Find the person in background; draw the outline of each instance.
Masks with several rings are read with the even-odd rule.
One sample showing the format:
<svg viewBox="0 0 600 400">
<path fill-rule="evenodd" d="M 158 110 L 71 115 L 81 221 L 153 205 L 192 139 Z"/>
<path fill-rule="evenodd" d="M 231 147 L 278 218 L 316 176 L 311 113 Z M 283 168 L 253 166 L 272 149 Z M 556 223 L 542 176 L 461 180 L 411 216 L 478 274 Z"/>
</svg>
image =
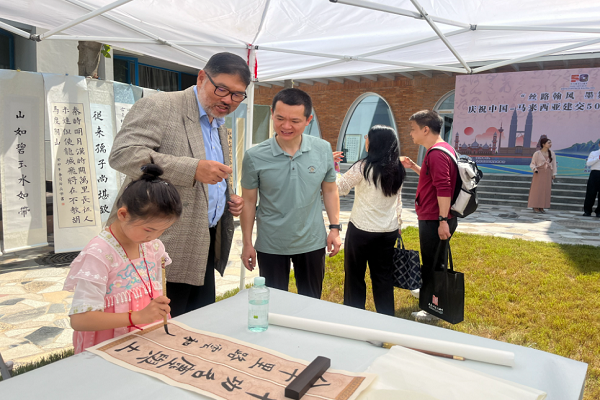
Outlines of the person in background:
<svg viewBox="0 0 600 400">
<path fill-rule="evenodd" d="M 163 171 L 156 164 L 143 165 L 141 178 L 130 183 L 116 202 L 116 219 L 87 245 L 73 262 L 63 290 L 74 291 L 72 306 L 69 313 L 73 334 L 73 341 L 75 354 L 108 339 L 122 335 L 164 318 L 170 312 L 169 299 L 163 296 L 162 275 L 164 266 L 171 264 L 171 260 L 159 238 L 182 214 L 182 205 L 178 192 L 173 185 L 159 178 Z"/>
<path fill-rule="evenodd" d="M 424 146 L 427 150 L 421 168 L 407 156 L 402 163 L 406 168 L 410 168 L 418 174 L 419 178 L 415 202 L 415 209 L 419 222 L 420 253 L 422 261 L 422 275 L 423 285 L 433 277 L 436 250 L 441 241 L 449 240 L 457 227 L 457 218 L 450 213 L 451 202 L 458 176 L 458 169 L 455 162 L 443 150 L 433 151 L 435 147 L 444 147 L 456 155 L 454 149 L 440 137 L 440 132 L 443 120 L 436 111 L 424 110 L 412 115 L 409 119 L 411 126 L 410 133 L 414 143 Z M 439 319 L 424 310 L 411 314 L 418 322 L 433 322 Z M 442 255 L 442 260 L 448 260 L 447 252 Z"/>
<path fill-rule="evenodd" d="M 551 200 L 551 190 L 552 182 L 555 178 L 557 173 L 556 157 L 550 149 L 552 144 L 551 140 L 543 137 L 540 141 L 541 149 L 534 153 L 530 166 L 533 173 L 528 202 L 528 208 L 533 208 L 534 213 L 546 213 L 545 209 L 550 208 Z"/>
<path fill-rule="evenodd" d="M 599 202 L 595 212 L 596 217 L 600 219 L 600 149 L 591 152 L 588 157 L 586 164 L 591 170 L 587 184 L 586 194 L 584 204 L 584 211 L 583 216 L 590 217 L 597 196 Z M 600 148 L 600 141 L 598 141 L 598 145 Z"/>
<path fill-rule="evenodd" d="M 346 195 L 355 187 L 355 196 L 345 241 L 345 250 L 344 267 L 345 272 L 344 289 L 344 305 L 365 309 L 366 293 L 365 275 L 368 262 L 372 286 L 373 296 L 377 312 L 388 315 L 394 315 L 393 259 L 395 243 L 401 229 L 401 188 L 406 172 L 400 161 L 399 146 L 397 135 L 393 128 L 377 124 L 371 128 L 365 137 L 366 157 L 358 161 L 344 174 L 339 176 L 336 183 L 340 195 Z M 340 156 L 334 152 L 334 159 Z"/>
<path fill-rule="evenodd" d="M 240 218 L 243 239 L 242 262 L 252 272 L 258 260 L 259 275 L 265 278 L 267 286 L 287 291 L 289 283 L 290 263 L 293 262 L 298 293 L 320 299 L 325 271 L 325 254 L 328 249 L 331 257 L 337 254 L 341 245 L 339 217 L 340 205 L 331 146 L 327 141 L 302 133 L 312 119 L 312 100 L 306 92 L 295 88 L 287 88 L 274 95 L 271 109 L 275 136 L 246 151 L 243 161 L 241 183 L 243 190 L 244 210 Z M 323 204 L 329 219 L 329 234 L 326 233 L 322 212 Z M 252 234 L 255 217 L 257 225 L 257 240 L 252 244 Z M 261 200 L 256 208 L 258 196 Z"/>
</svg>

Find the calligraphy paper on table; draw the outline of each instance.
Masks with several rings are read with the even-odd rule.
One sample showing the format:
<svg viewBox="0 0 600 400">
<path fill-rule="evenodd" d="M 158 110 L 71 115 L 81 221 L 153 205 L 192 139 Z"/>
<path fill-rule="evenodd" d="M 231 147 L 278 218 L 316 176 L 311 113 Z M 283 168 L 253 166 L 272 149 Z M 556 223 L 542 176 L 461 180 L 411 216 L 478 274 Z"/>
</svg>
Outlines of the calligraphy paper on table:
<svg viewBox="0 0 600 400">
<path fill-rule="evenodd" d="M 110 82 L 88 79 L 88 87 L 89 93 L 92 128 L 94 163 L 96 173 L 97 193 L 97 197 L 99 204 L 100 215 L 102 223 L 106 222 L 117 197 L 121 183 L 120 174 L 110 167 L 108 158 L 111 152 L 115 134 L 114 109 L 113 105 L 114 101 L 113 86 Z"/>
<path fill-rule="evenodd" d="M 47 245 L 44 145 L 44 90 L 42 76 L 35 73 L 0 70 L 0 128 L 2 132 L 0 159 L 2 184 L 1 188 L 2 198 L 3 246 L 5 252 L 9 252 Z"/>
<path fill-rule="evenodd" d="M 295 359 L 274 351 L 221 335 L 193 329 L 172 320 L 169 324 L 169 332 L 176 336 L 166 335 L 162 328 L 162 322 L 141 331 L 114 338 L 87 350 L 125 368 L 155 377 L 173 386 L 179 387 L 217 399 L 229 400 L 236 399 L 244 399 L 283 400 L 285 387 L 310 363 L 302 360 Z M 353 400 L 370 385 L 376 375 L 366 373 L 358 374 L 336 370 L 328 370 L 302 398 L 308 400 Z"/>
<path fill-rule="evenodd" d="M 95 171 L 93 165 L 93 141 L 91 137 L 90 106 L 85 78 L 50 74 L 43 74 L 45 89 L 47 93 L 47 116 L 51 139 L 53 174 L 54 208 L 54 230 L 55 252 L 63 252 L 80 250 L 101 230 Z"/>
</svg>

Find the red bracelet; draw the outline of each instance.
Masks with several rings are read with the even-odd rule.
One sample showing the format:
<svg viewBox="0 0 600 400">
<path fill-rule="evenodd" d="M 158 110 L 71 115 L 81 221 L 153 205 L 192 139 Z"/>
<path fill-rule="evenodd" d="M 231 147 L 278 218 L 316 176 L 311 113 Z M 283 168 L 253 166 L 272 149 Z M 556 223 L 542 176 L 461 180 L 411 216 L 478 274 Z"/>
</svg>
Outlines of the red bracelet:
<svg viewBox="0 0 600 400">
<path fill-rule="evenodd" d="M 128 316 L 129 318 L 130 326 L 127 327 L 130 328 L 135 328 L 139 330 L 143 330 L 143 328 L 141 328 L 135 325 L 132 320 L 132 310 L 129 310 Z"/>
</svg>

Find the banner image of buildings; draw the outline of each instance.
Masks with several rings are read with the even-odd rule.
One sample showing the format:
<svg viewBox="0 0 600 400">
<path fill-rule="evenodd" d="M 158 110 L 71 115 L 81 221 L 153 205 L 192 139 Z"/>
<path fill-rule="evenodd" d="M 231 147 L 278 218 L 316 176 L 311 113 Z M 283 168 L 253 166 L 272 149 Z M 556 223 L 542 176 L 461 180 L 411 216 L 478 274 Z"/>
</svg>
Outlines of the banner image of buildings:
<svg viewBox="0 0 600 400">
<path fill-rule="evenodd" d="M 588 69 L 548 70 L 481 75 L 457 76 L 452 144 L 459 153 L 471 156 L 486 172 L 503 173 L 532 174 L 529 166 L 533 154 L 540 149 L 540 140 L 548 137 L 552 142 L 552 150 L 557 156 L 559 175 L 585 176 L 589 173 L 584 164 L 591 150 L 597 150 L 600 142 L 600 132 L 597 128 L 600 122 L 600 68 Z"/>
</svg>

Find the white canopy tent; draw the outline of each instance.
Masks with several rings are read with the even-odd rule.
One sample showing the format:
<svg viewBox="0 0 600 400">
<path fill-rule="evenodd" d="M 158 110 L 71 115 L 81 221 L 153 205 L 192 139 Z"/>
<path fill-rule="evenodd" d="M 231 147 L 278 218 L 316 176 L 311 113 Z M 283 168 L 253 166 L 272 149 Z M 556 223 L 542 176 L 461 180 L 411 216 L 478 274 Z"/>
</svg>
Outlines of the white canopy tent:
<svg viewBox="0 0 600 400">
<path fill-rule="evenodd" d="M 575 3 L 556 0 L 537 1 L 531 0 L 381 0 L 374 1 L 354 0 L 222 0 L 218 2 L 203 0 L 97 0 L 93 2 L 77 0 L 0 0 L 0 17 L 51 30 L 32 40 L 94 40 L 184 65 L 201 68 L 212 53 L 228 50 L 248 58 L 250 49 L 256 52 L 256 79 L 261 82 L 289 79 L 304 79 L 386 73 L 406 73 L 417 70 L 434 70 L 457 73 L 475 73 L 518 62 L 537 59 L 546 55 L 565 55 L 600 51 L 600 3 L 595 0 L 582 0 Z M 0 22 L 0 27 L 29 38 L 30 34 Z"/>
</svg>

